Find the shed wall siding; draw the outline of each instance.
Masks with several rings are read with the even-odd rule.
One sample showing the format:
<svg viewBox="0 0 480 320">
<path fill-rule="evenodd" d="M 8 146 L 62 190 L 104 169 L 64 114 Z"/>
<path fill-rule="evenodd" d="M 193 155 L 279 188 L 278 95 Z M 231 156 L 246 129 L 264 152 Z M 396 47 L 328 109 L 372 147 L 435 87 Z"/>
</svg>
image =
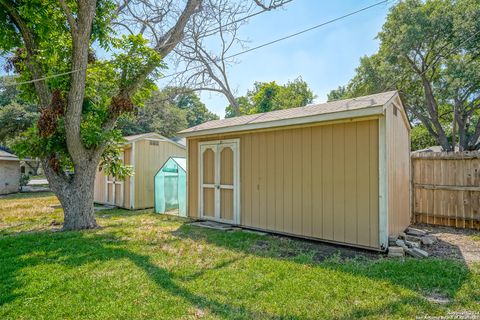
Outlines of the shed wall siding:
<svg viewBox="0 0 480 320">
<path fill-rule="evenodd" d="M 18 192 L 19 188 L 20 170 L 20 162 L 18 161 L 4 160 L 0 160 L 0 194 L 6 194 Z"/>
<path fill-rule="evenodd" d="M 135 209 L 154 208 L 154 176 L 170 156 L 185 157 L 186 155 L 186 150 L 172 143 L 159 141 L 158 145 L 151 145 L 149 140 L 141 140 L 136 142 L 135 149 L 136 156 L 135 157 L 135 194 L 134 198 L 135 204 Z"/>
<path fill-rule="evenodd" d="M 288 128 L 266 131 L 261 131 L 188 139 L 188 172 L 189 216 L 198 217 L 198 142 L 202 141 L 240 138 L 241 214 L 241 225 L 249 227 L 375 248 L 379 247 L 378 225 L 378 119 L 365 121 L 359 121 L 336 124 L 316 125 L 292 129 Z"/>
<path fill-rule="evenodd" d="M 98 168 L 97 170 L 95 179 L 94 190 L 94 202 L 103 204 L 106 203 L 107 199 L 106 194 L 106 178 L 102 171 L 101 172 Z"/>
<path fill-rule="evenodd" d="M 410 224 L 410 151 L 410 141 L 409 130 L 402 116 L 402 111 L 399 106 L 392 104 L 386 108 L 387 159 L 388 181 L 388 231 L 389 235 L 398 234 L 406 229 Z M 396 116 L 394 113 L 397 107 Z"/>
</svg>

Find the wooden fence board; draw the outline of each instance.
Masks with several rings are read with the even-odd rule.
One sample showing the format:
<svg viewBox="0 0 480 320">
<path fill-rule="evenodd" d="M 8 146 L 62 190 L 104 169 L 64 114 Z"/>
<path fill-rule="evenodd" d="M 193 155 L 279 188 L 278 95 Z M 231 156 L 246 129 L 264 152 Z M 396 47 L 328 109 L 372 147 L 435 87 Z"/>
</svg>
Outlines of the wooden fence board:
<svg viewBox="0 0 480 320">
<path fill-rule="evenodd" d="M 480 229 L 480 152 L 449 153 L 443 152 L 439 153 L 412 153 L 412 168 L 413 212 L 412 216 L 415 222 L 466 228 Z"/>
</svg>

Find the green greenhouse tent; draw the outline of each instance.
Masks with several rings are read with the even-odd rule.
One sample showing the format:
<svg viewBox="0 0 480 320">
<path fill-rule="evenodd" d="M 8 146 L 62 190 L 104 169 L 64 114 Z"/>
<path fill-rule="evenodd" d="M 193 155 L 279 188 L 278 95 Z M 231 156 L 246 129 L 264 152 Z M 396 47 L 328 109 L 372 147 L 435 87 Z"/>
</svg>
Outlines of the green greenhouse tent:
<svg viewBox="0 0 480 320">
<path fill-rule="evenodd" d="M 181 216 L 186 216 L 186 159 L 178 157 L 170 157 L 160 169 L 155 176 L 154 180 L 155 196 L 155 213 L 164 213 L 178 209 L 178 214 Z"/>
</svg>

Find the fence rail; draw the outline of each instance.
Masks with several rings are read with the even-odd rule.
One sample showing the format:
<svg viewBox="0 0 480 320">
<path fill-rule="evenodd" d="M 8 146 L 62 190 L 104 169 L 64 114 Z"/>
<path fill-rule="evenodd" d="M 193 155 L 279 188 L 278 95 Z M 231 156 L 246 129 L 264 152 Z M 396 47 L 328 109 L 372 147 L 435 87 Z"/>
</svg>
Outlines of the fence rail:
<svg viewBox="0 0 480 320">
<path fill-rule="evenodd" d="M 466 228 L 480 229 L 480 152 L 471 152 L 455 153 L 442 152 L 438 153 L 412 153 L 412 180 L 413 218 L 415 222 Z"/>
</svg>

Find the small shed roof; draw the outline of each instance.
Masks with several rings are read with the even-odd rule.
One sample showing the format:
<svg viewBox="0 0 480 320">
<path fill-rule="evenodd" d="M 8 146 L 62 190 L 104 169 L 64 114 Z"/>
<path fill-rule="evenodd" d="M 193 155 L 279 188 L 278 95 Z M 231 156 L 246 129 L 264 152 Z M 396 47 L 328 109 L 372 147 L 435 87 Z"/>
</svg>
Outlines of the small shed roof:
<svg viewBox="0 0 480 320">
<path fill-rule="evenodd" d="M 13 154 L 4 150 L 0 149 L 0 160 L 13 161 L 19 161 L 19 158 Z"/>
<path fill-rule="evenodd" d="M 248 130 L 316 122 L 382 114 L 384 105 L 393 100 L 398 94 L 396 90 L 382 93 L 365 96 L 349 99 L 310 105 L 303 107 L 272 111 L 270 112 L 223 119 L 210 121 L 184 130 L 178 133 L 182 136 L 191 136 Z"/>
<path fill-rule="evenodd" d="M 123 137 L 127 140 L 128 143 L 133 143 L 133 142 L 145 139 L 153 139 L 162 140 L 176 145 L 182 148 L 186 148 L 185 146 L 178 142 L 174 141 L 159 134 L 154 132 L 150 132 L 152 133 L 147 133 L 135 135 L 127 136 Z"/>
</svg>

